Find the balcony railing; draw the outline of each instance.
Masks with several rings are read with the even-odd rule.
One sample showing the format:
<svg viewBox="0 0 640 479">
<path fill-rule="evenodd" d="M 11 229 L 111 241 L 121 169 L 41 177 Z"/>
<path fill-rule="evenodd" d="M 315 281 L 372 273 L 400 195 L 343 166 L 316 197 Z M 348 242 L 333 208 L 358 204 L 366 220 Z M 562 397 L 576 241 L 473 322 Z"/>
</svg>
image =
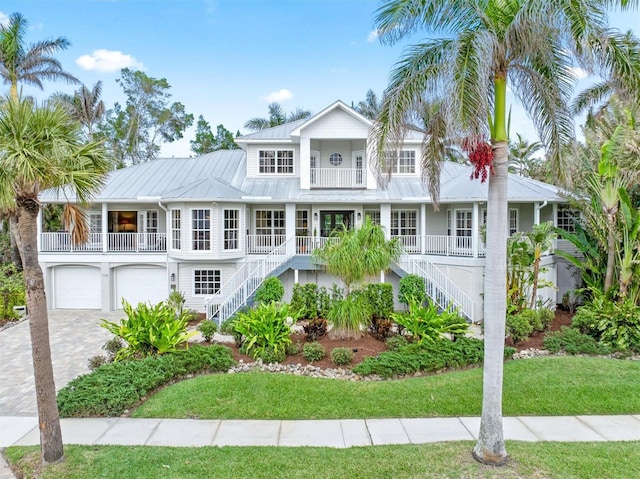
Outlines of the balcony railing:
<svg viewBox="0 0 640 479">
<path fill-rule="evenodd" d="M 310 173 L 310 183 L 312 187 L 321 188 L 364 188 L 366 185 L 366 174 L 365 169 L 361 168 L 311 168 Z"/>
<path fill-rule="evenodd" d="M 88 243 L 77 245 L 72 244 L 69 233 L 59 232 L 54 233 L 41 233 L 41 252 L 166 252 L 166 233 L 107 233 L 106 238 L 106 249 L 103 235 L 100 233 L 91 233 Z"/>
</svg>

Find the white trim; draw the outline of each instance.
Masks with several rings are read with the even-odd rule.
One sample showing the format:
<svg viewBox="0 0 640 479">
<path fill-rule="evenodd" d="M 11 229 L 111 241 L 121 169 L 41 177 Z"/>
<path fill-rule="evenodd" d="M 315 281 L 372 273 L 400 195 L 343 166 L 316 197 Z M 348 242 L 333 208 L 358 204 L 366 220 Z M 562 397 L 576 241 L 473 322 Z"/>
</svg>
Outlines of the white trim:
<svg viewBox="0 0 640 479">
<path fill-rule="evenodd" d="M 212 228 L 213 212 L 212 208 L 192 207 L 194 208 L 189 208 L 188 222 L 189 240 L 189 246 L 188 251 L 197 253 L 204 252 L 211 252 L 213 249 L 214 241 Z M 193 213 L 195 211 L 209 211 L 209 217 L 208 219 L 209 223 L 209 240 L 209 249 L 194 249 L 194 235 L 193 220 L 194 222 Z M 198 230 L 199 231 L 207 231 L 206 229 Z"/>
</svg>

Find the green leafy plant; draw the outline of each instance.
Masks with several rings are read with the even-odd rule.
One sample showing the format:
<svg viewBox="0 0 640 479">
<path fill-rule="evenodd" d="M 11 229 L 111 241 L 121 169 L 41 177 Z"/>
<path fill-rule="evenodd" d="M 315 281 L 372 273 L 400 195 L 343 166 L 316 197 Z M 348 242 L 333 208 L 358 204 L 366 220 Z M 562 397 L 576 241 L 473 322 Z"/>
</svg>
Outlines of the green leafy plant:
<svg viewBox="0 0 640 479">
<path fill-rule="evenodd" d="M 524 311 L 518 314 L 507 315 L 506 320 L 506 334 L 513 339 L 514 345 L 528 338 L 532 333 L 534 329 L 531 320 L 530 315 Z"/>
<path fill-rule="evenodd" d="M 296 319 L 292 314 L 288 305 L 281 305 L 275 302 L 261 303 L 258 307 L 247 312 L 237 313 L 237 319 L 234 324 L 234 330 L 243 337 L 242 347 L 247 354 L 251 355 L 253 359 L 278 356 L 286 354 L 286 346 L 291 343 L 291 331 L 290 327 Z"/>
<path fill-rule="evenodd" d="M 606 299 L 603 294 L 598 294 L 591 302 L 580 307 L 572 319 L 572 326 L 578 329 L 583 333 L 592 336 L 597 340 L 608 345 L 614 349 L 620 351 L 633 350 L 640 351 L 640 308 L 630 299 L 619 302 Z"/>
<path fill-rule="evenodd" d="M 303 356 L 306 360 L 311 362 L 320 360 L 326 357 L 326 351 L 324 347 L 321 343 L 315 342 L 312 342 L 303 344 Z"/>
<path fill-rule="evenodd" d="M 393 322 L 391 319 L 378 318 L 374 316 L 371 320 L 369 331 L 373 337 L 381 341 L 383 341 L 387 338 L 392 334 L 392 330 Z"/>
<path fill-rule="evenodd" d="M 255 298 L 259 303 L 280 302 L 284 296 L 284 287 L 281 280 L 276 277 L 267 277 L 257 290 Z"/>
<path fill-rule="evenodd" d="M 292 311 L 297 313 L 300 319 L 306 319 L 325 318 L 332 302 L 331 296 L 325 286 L 319 287 L 314 283 L 307 283 L 303 285 L 297 284 L 294 285 L 290 306 Z"/>
<path fill-rule="evenodd" d="M 333 327 L 329 332 L 329 336 L 333 339 L 354 339 L 362 336 L 362 327 L 368 324 L 371 314 L 370 306 L 364 295 L 357 294 L 355 295 L 350 295 L 346 298 L 335 302 L 330 310 L 327 318 Z"/>
<path fill-rule="evenodd" d="M 369 283 L 365 289 L 365 294 L 371 308 L 372 314 L 372 319 L 385 318 L 389 318 L 394 309 L 393 292 L 393 286 L 388 283 Z"/>
<path fill-rule="evenodd" d="M 217 326 L 215 322 L 211 320 L 202 320 L 196 329 L 201 333 L 203 337 L 206 342 L 210 342 L 214 336 L 217 331 Z"/>
<path fill-rule="evenodd" d="M 6 263 L 0 263 L 0 299 L 1 303 L 0 308 L 2 318 L 11 320 L 18 319 L 18 314 L 13 310 L 13 306 L 26 305 L 24 277 L 23 272 L 18 270 L 14 263 L 10 262 Z"/>
<path fill-rule="evenodd" d="M 302 350 L 302 345 L 300 342 L 296 341 L 297 342 L 291 342 L 291 343 L 287 345 L 285 350 L 286 356 L 293 356 L 299 354 Z"/>
<path fill-rule="evenodd" d="M 101 320 L 101 326 L 122 339 L 127 343 L 127 347 L 122 349 L 116 354 L 115 361 L 129 358 L 163 354 L 177 350 L 181 346 L 187 347 L 187 340 L 196 333 L 187 331 L 187 318 L 186 314 L 178 315 L 174 309 L 165 302 L 154 305 L 139 303 L 137 308 L 133 308 L 127 301 L 123 299 L 123 309 L 127 317 L 118 323 L 110 322 L 106 320 Z"/>
<path fill-rule="evenodd" d="M 421 304 L 425 303 L 428 299 L 426 292 L 425 283 L 423 278 L 414 274 L 410 274 L 400 278 L 398 299 L 401 303 L 409 305 L 412 301 Z"/>
<path fill-rule="evenodd" d="M 342 347 L 337 347 L 332 350 L 330 355 L 332 362 L 336 365 L 340 366 L 350 364 L 353 360 L 353 352 L 350 348 Z"/>
<path fill-rule="evenodd" d="M 408 345 L 408 341 L 406 337 L 402 335 L 395 335 L 388 338 L 385 342 L 387 348 L 391 351 L 395 351 L 400 349 Z"/>
<path fill-rule="evenodd" d="M 104 364 L 90 373 L 75 378 L 58 392 L 57 401 L 61 417 L 82 417 L 105 416 L 117 417 L 123 414 L 125 410 L 130 409 L 142 399 L 165 384 L 188 375 L 198 373 L 227 371 L 235 362 L 229 348 L 217 345 L 206 346 L 195 345 L 187 350 L 181 350 L 154 357 Z"/>
<path fill-rule="evenodd" d="M 437 306 L 432 304 L 422 305 L 412 300 L 409 304 L 409 312 L 392 313 L 392 319 L 404 329 L 404 334 L 407 334 L 414 342 L 435 341 L 442 338 L 444 334 L 461 335 L 466 333 L 468 329 L 468 324 L 464 318 L 455 311 L 448 310 L 444 311 L 439 311 Z"/>
<path fill-rule="evenodd" d="M 608 345 L 599 342 L 591 336 L 581 333 L 578 329 L 570 327 L 563 326 L 560 331 L 556 331 L 546 334 L 543 340 L 543 344 L 546 349 L 555 354 L 562 351 L 572 355 L 580 354 L 599 355 L 603 355 L 610 354 L 612 350 Z"/>
</svg>

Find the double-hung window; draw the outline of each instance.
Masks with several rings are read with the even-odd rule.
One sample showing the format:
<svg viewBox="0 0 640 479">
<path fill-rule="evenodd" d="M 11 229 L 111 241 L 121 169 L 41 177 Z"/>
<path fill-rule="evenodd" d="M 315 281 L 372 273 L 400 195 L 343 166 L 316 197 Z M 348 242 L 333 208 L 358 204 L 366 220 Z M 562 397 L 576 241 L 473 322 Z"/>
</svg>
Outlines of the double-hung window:
<svg viewBox="0 0 640 479">
<path fill-rule="evenodd" d="M 557 227 L 571 233 L 575 232 L 575 223 L 577 218 L 579 218 L 579 213 L 577 210 L 573 209 L 567 205 L 559 205 L 557 211 Z"/>
<path fill-rule="evenodd" d="M 173 250 L 181 250 L 181 210 L 177 209 L 171 209 L 171 246 Z"/>
<path fill-rule="evenodd" d="M 211 209 L 194 209 L 191 213 L 191 219 L 192 223 L 191 227 L 192 235 L 192 249 L 196 251 L 205 251 L 211 249 Z"/>
<path fill-rule="evenodd" d="M 235 209 L 224 209 L 224 223 L 223 227 L 224 241 L 224 250 L 237 250 L 239 247 L 239 210 Z"/>
<path fill-rule="evenodd" d="M 264 174 L 293 174 L 294 170 L 294 150 L 258 150 L 259 169 L 259 173 Z"/>
<path fill-rule="evenodd" d="M 389 163 L 392 174 L 414 174 L 416 171 L 416 154 L 415 150 L 402 150 L 397 153 L 397 158 L 394 153 L 390 153 L 387 157 L 387 162 Z"/>
<path fill-rule="evenodd" d="M 207 270 L 195 269 L 193 272 L 193 287 L 194 295 L 212 295 L 217 293 L 221 286 L 221 274 L 220 270 Z"/>
</svg>

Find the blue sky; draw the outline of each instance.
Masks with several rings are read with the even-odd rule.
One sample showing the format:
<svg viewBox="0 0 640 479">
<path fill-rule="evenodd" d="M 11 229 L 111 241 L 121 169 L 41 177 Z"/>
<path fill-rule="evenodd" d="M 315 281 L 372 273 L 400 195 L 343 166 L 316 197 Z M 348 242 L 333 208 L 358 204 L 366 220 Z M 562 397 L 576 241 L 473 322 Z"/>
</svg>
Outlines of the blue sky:
<svg viewBox="0 0 640 479">
<path fill-rule="evenodd" d="M 242 126 L 248 118 L 267 116 L 267 104 L 278 100 L 288 112 L 301 107 L 317 112 L 339 99 L 348 104 L 362 100 L 370 87 L 380 95 L 386 86 L 389 73 L 402 54 L 402 45 L 382 46 L 374 36 L 374 13 L 380 2 L 373 0 L 21 0 L 1 2 L 0 19 L 18 10 L 29 22 L 28 42 L 61 36 L 67 37 L 73 46 L 57 55 L 64 68 L 90 87 L 99 80 L 103 80 L 103 97 L 108 109 L 117 101 L 124 103 L 125 98 L 115 81 L 122 67 L 139 68 L 153 78 L 166 78 L 171 85 L 172 101 L 181 101 L 196 118 L 201 114 L 213 127 L 222 122 L 228 130 L 246 133 Z M 611 16 L 612 27 L 640 32 L 640 14 L 622 14 L 614 12 Z M 194 136 L 194 128 L 187 131 L 183 140 L 162 147 L 162 156 L 189 156 L 189 142 Z M 514 110 L 511 129 L 534 138 L 523 112 Z M 76 87 L 58 83 L 46 83 L 44 92 L 29 90 L 24 92 L 43 98 L 56 91 L 72 92 Z"/>
</svg>

